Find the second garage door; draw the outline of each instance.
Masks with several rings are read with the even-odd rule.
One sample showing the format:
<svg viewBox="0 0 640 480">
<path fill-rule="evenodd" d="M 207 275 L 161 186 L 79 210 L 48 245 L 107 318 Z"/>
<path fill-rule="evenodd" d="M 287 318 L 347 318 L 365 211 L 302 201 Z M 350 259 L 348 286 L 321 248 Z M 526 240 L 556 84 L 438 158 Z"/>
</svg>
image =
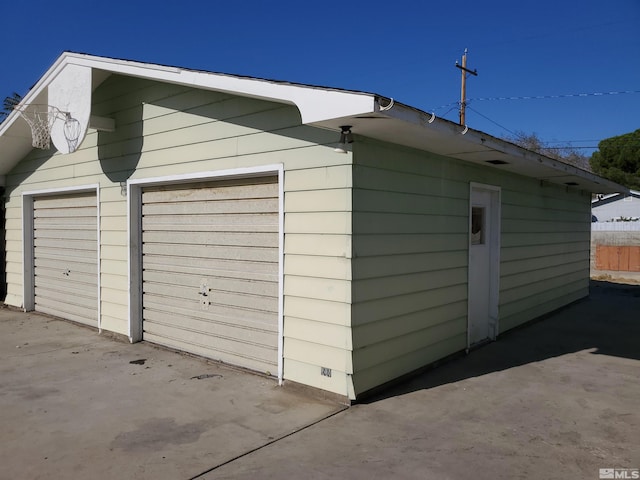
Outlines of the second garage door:
<svg viewBox="0 0 640 480">
<path fill-rule="evenodd" d="M 146 188 L 142 191 L 142 240 L 143 338 L 148 341 L 273 375 L 277 374 L 278 354 L 279 206 L 277 176 Z"/>
<path fill-rule="evenodd" d="M 98 275 L 97 202 L 95 193 L 85 193 L 33 197 L 33 252 L 34 296 L 35 310 L 96 327 L 98 326 Z"/>
</svg>

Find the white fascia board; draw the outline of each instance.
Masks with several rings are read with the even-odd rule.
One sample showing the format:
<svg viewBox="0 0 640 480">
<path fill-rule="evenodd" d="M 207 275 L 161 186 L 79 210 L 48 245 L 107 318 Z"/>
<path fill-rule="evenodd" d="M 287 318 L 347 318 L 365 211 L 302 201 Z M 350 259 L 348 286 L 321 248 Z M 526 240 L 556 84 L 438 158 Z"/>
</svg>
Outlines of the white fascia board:
<svg viewBox="0 0 640 480">
<path fill-rule="evenodd" d="M 581 178 L 594 185 L 601 185 L 606 188 L 626 193 L 628 189 L 616 183 L 589 172 L 540 154 L 527 150 L 509 142 L 501 140 L 479 131 L 447 121 L 441 120 L 434 115 L 430 115 L 408 106 L 396 103 L 384 113 L 389 116 L 427 128 L 434 128 L 447 135 L 459 135 L 461 144 L 468 143 L 491 149 L 501 153 L 555 170 L 573 176 Z"/>
<path fill-rule="evenodd" d="M 298 108 L 303 124 L 310 124 L 338 118 L 372 113 L 376 107 L 376 95 L 279 82 L 183 69 L 159 65 L 68 52 L 64 52 L 21 100 L 20 105 L 39 103 L 48 104 L 48 86 L 68 64 L 79 65 L 107 72 L 215 91 L 293 105 Z M 14 135 L 14 125 L 19 116 L 19 112 L 13 111 L 0 126 L 0 138 L 3 144 L 4 155 L 0 155 L 0 163 L 5 164 L 0 168 L 7 170 L 31 150 L 31 139 L 23 135 Z"/>
<path fill-rule="evenodd" d="M 66 53 L 68 62 L 115 73 L 188 86 L 196 88 L 223 92 L 236 95 L 294 105 L 299 109 L 303 125 L 340 117 L 372 113 L 377 105 L 375 95 L 357 92 L 342 91 L 309 86 L 281 83 L 260 79 L 236 77 L 228 75 L 175 68 L 129 61 Z"/>
<path fill-rule="evenodd" d="M 55 78 L 64 67 L 66 58 L 66 54 L 62 54 L 56 61 L 30 90 L 20 101 L 19 105 L 47 102 L 41 95 L 48 86 L 51 81 Z M 0 130 L 0 137 L 19 116 L 18 111 L 14 111 L 7 117 Z"/>
</svg>

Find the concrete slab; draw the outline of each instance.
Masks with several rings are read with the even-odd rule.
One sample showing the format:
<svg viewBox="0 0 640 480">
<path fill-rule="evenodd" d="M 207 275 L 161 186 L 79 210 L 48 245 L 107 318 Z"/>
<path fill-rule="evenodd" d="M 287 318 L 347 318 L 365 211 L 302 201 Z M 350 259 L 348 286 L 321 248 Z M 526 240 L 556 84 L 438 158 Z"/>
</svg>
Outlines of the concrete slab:
<svg viewBox="0 0 640 480">
<path fill-rule="evenodd" d="M 190 478 L 254 449 L 263 446 L 344 408 L 334 403 L 317 400 L 277 386 L 276 381 L 161 349 L 143 343 L 132 345 L 99 335 L 93 330 L 41 315 L 2 308 L 0 314 L 0 477 L 15 479 L 183 479 Z"/>
<path fill-rule="evenodd" d="M 599 479 L 599 468 L 639 468 L 640 461 L 640 286 L 593 282 L 591 299 L 571 306 L 544 320 L 505 335 L 496 342 L 474 351 L 465 358 L 446 364 L 299 433 L 214 470 L 199 479 L 305 478 L 322 479 L 348 478 L 459 479 Z"/>
<path fill-rule="evenodd" d="M 183 479 L 344 478 L 533 479 L 598 478 L 599 468 L 640 468 L 640 314 L 640 286 L 594 281 L 591 298 L 502 337 L 498 341 L 415 378 L 347 410 L 276 387 L 273 381 L 142 344 L 131 345 L 110 340 L 82 327 L 38 315 L 0 310 L 0 465 L 2 478 Z"/>
</svg>

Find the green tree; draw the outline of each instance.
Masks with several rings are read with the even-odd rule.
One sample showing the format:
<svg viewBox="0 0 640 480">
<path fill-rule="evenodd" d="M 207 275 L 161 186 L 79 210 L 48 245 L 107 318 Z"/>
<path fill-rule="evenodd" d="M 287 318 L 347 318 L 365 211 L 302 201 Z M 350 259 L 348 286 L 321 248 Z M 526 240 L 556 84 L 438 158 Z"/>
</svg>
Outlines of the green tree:
<svg viewBox="0 0 640 480">
<path fill-rule="evenodd" d="M 590 162 L 594 172 L 606 178 L 632 189 L 640 190 L 640 129 L 633 132 L 605 139 L 598 143 L 598 150 L 593 153 Z"/>
<path fill-rule="evenodd" d="M 3 102 L 2 110 L 0 110 L 0 123 L 5 120 L 8 115 L 12 112 L 17 104 L 21 101 L 22 97 L 19 93 L 14 92 L 11 96 L 6 96 Z"/>
</svg>

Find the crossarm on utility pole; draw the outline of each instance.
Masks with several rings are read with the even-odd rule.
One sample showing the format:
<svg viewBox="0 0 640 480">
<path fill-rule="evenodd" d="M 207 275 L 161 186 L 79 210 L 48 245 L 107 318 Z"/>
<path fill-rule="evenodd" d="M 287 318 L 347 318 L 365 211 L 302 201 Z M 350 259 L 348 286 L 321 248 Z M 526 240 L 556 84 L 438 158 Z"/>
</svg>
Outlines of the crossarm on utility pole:
<svg viewBox="0 0 640 480">
<path fill-rule="evenodd" d="M 477 70 L 471 70 L 467 68 L 467 49 L 465 49 L 462 58 L 462 66 L 456 61 L 455 66 L 461 70 L 461 95 L 459 117 L 459 121 L 460 125 L 465 125 L 466 94 L 466 79 L 468 74 L 472 75 L 477 76 Z"/>
</svg>

